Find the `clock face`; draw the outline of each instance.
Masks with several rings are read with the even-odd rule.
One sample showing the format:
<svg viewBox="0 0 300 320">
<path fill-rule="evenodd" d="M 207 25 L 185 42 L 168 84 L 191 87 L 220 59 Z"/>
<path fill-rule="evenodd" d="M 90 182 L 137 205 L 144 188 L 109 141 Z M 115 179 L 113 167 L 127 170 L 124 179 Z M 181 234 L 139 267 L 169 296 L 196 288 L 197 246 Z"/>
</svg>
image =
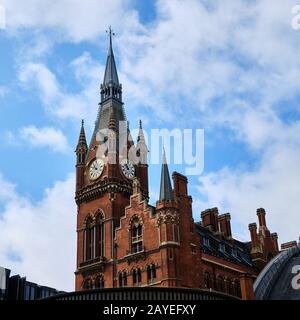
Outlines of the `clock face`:
<svg viewBox="0 0 300 320">
<path fill-rule="evenodd" d="M 121 162 L 121 168 L 123 173 L 126 177 L 130 179 L 134 178 L 135 174 L 135 170 L 134 166 L 129 160 L 125 159 Z"/>
<path fill-rule="evenodd" d="M 101 175 L 104 168 L 104 163 L 102 159 L 95 159 L 90 166 L 89 171 L 89 175 L 91 180 L 95 180 L 99 178 Z"/>
</svg>

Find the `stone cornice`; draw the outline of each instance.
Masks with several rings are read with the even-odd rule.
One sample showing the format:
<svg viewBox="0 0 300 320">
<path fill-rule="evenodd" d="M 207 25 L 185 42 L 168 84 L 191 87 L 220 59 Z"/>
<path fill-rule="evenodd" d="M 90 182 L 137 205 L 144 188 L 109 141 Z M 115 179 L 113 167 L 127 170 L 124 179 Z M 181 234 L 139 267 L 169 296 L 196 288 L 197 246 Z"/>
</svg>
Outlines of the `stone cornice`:
<svg viewBox="0 0 300 320">
<path fill-rule="evenodd" d="M 84 202 L 90 201 L 96 199 L 100 197 L 106 193 L 121 193 L 130 196 L 132 193 L 132 187 L 131 182 L 129 182 L 115 178 L 106 178 L 106 179 L 96 182 L 85 187 L 81 189 L 77 192 L 75 196 L 75 200 L 78 205 Z"/>
</svg>

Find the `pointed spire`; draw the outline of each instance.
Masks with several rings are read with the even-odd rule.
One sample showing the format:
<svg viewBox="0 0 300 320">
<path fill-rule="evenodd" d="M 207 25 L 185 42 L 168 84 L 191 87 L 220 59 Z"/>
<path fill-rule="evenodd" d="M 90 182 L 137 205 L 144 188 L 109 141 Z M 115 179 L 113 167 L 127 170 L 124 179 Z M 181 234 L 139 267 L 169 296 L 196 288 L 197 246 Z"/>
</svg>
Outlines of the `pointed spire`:
<svg viewBox="0 0 300 320">
<path fill-rule="evenodd" d="M 85 146 L 87 147 L 86 137 L 85 133 L 84 124 L 84 120 L 82 120 L 81 123 L 81 128 L 79 137 L 77 146 L 77 150 L 80 147 Z"/>
<path fill-rule="evenodd" d="M 85 161 L 88 148 L 86 140 L 85 132 L 84 127 L 84 120 L 82 120 L 81 124 L 81 128 L 77 146 L 75 151 L 77 156 L 77 165 L 81 165 L 85 164 Z"/>
<path fill-rule="evenodd" d="M 168 200 L 172 200 L 173 198 L 173 192 L 170 178 L 167 161 L 165 151 L 164 147 L 163 150 L 163 159 L 161 171 L 160 193 L 159 201 Z"/>
<path fill-rule="evenodd" d="M 139 163 L 142 165 L 147 165 L 148 163 L 147 159 L 148 157 L 148 149 L 146 143 L 142 126 L 142 122 L 140 119 L 139 124 L 139 130 L 137 140 L 136 151 L 137 149 L 137 155 L 139 158 Z"/>
<path fill-rule="evenodd" d="M 137 140 L 137 142 L 142 142 L 144 143 L 145 141 L 144 134 L 142 126 L 142 120 L 139 120 L 139 130 Z"/>
<path fill-rule="evenodd" d="M 109 34 L 109 47 L 107 60 L 106 65 L 105 73 L 103 83 L 103 85 L 108 85 L 106 84 L 112 83 L 116 85 L 119 85 L 119 81 L 117 72 L 116 65 L 113 52 L 112 45 L 112 35 L 114 35 L 110 25 L 108 32 Z"/>
</svg>

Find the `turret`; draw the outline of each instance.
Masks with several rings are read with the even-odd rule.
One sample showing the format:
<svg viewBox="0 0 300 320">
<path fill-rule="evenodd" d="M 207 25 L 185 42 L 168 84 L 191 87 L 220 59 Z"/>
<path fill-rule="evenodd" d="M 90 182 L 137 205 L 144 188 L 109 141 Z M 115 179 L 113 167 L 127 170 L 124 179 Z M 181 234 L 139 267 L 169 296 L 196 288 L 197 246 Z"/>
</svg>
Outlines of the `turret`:
<svg viewBox="0 0 300 320">
<path fill-rule="evenodd" d="M 141 182 L 141 190 L 143 195 L 147 200 L 149 197 L 148 174 L 148 163 L 147 159 L 148 153 L 148 149 L 146 143 L 142 126 L 142 122 L 140 119 L 139 127 L 139 131 L 137 140 L 136 151 L 136 155 L 138 159 L 138 171 L 139 179 Z"/>
<path fill-rule="evenodd" d="M 159 229 L 159 242 L 161 250 L 162 259 L 167 262 L 162 267 L 162 273 L 164 278 L 168 279 L 168 286 L 179 286 L 178 273 L 176 266 L 178 262 L 180 242 L 179 227 L 179 213 L 174 201 L 173 192 L 166 158 L 165 151 L 163 151 L 163 158 L 161 171 L 160 192 L 160 197 L 156 204 L 157 220 L 157 225 Z"/>
<path fill-rule="evenodd" d="M 80 190 L 83 187 L 84 183 L 84 173 L 86 162 L 86 157 L 88 149 L 85 133 L 84 126 L 84 120 L 82 120 L 81 128 L 78 143 L 75 151 L 77 160 L 76 161 L 76 192 Z"/>
</svg>

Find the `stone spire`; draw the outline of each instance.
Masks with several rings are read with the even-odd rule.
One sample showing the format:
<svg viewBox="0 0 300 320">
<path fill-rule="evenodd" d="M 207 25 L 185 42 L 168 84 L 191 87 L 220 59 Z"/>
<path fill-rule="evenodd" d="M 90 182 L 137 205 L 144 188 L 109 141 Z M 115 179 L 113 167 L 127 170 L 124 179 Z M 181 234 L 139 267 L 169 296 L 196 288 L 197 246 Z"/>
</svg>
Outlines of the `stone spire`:
<svg viewBox="0 0 300 320">
<path fill-rule="evenodd" d="M 104 77 L 103 82 L 100 87 L 101 99 L 99 106 L 98 114 L 95 125 L 95 131 L 108 128 L 112 108 L 114 111 L 114 115 L 117 128 L 120 121 L 126 121 L 126 117 L 125 112 L 123 105 L 122 98 L 122 86 L 119 82 L 115 60 L 112 45 L 112 38 L 113 32 L 110 26 L 108 31 L 109 35 L 109 46 L 106 65 Z"/>
<path fill-rule="evenodd" d="M 88 148 L 86 140 L 86 138 L 84 126 L 84 120 L 82 120 L 81 125 L 80 133 L 77 146 L 76 149 L 77 160 L 77 164 L 83 164 L 85 161 L 85 159 Z"/>
<path fill-rule="evenodd" d="M 112 35 L 114 35 L 114 34 L 112 30 L 110 26 L 108 31 L 107 31 L 109 34 L 109 47 L 107 59 L 105 72 L 104 76 L 103 85 L 106 85 L 113 84 L 117 86 L 119 85 L 119 81 L 117 72 L 116 65 L 113 52 L 112 43 Z"/>
<path fill-rule="evenodd" d="M 85 133 L 84 124 L 84 120 L 82 120 L 81 125 L 80 133 L 77 146 L 76 150 L 81 147 L 85 147 L 87 148 L 86 136 Z"/>
<path fill-rule="evenodd" d="M 165 150 L 163 148 L 163 159 L 161 171 L 160 193 L 159 201 L 168 200 L 172 200 L 173 198 L 173 192 L 170 178 L 167 161 L 166 158 Z"/>
<path fill-rule="evenodd" d="M 148 148 L 147 147 L 142 126 L 142 122 L 140 119 L 139 124 L 139 130 L 137 139 L 137 143 L 136 147 L 137 151 L 137 155 L 139 158 L 139 163 L 143 165 L 147 165 Z"/>
</svg>

